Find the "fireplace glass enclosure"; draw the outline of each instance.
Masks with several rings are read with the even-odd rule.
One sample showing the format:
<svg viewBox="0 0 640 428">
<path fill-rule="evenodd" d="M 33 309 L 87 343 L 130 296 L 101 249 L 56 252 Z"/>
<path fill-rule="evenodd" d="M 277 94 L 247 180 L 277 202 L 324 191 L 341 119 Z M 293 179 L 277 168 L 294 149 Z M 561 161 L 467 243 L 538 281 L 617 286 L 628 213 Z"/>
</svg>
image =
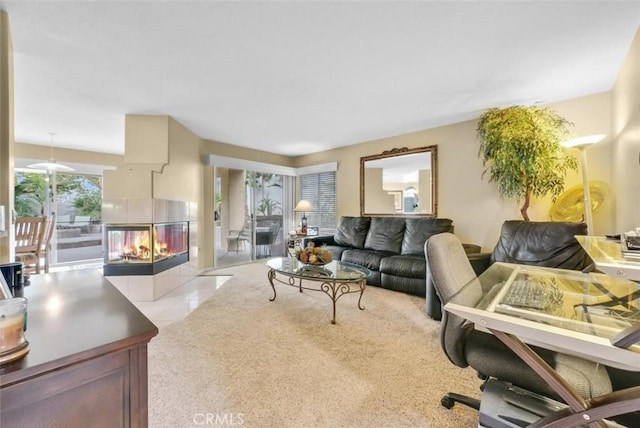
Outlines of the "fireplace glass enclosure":
<svg viewBox="0 0 640 428">
<path fill-rule="evenodd" d="M 131 275 L 153 275 L 188 261 L 188 222 L 172 222 L 174 223 L 105 225 L 104 276 Z"/>
</svg>

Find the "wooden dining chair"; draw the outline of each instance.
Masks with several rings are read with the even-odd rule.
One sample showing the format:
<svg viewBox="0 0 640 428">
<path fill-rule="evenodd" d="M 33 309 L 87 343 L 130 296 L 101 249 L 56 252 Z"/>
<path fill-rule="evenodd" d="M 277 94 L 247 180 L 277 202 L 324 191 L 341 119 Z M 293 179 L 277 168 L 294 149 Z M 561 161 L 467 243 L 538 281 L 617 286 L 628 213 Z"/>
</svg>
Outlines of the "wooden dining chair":
<svg viewBox="0 0 640 428">
<path fill-rule="evenodd" d="M 56 215 L 51 216 L 47 217 L 45 235 L 43 243 L 42 252 L 44 260 L 44 267 L 45 273 L 49 273 L 50 265 L 50 258 L 52 249 L 51 246 L 51 241 L 57 227 Z"/>
<path fill-rule="evenodd" d="M 47 217 L 17 217 L 15 225 L 15 260 L 24 263 L 24 273 L 30 273 L 34 272 L 37 274 L 41 274 L 41 259 L 43 256 L 48 225 L 48 221 Z"/>
</svg>

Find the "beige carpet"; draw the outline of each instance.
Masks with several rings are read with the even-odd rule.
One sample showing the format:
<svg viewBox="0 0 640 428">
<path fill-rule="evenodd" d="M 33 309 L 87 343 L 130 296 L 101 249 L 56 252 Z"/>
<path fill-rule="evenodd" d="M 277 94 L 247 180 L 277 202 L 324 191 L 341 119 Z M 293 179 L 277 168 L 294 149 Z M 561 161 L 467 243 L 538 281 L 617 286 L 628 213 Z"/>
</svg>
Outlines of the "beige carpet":
<svg viewBox="0 0 640 428">
<path fill-rule="evenodd" d="M 479 396 L 479 382 L 471 368 L 458 369 L 446 359 L 439 346 L 439 323 L 429 319 L 423 312 L 423 299 L 374 287 L 367 288 L 363 298 L 364 311 L 357 309 L 358 294 L 345 295 L 337 303 L 337 325 L 331 325 L 331 301 L 324 293 L 298 290 L 284 285 L 277 286 L 277 299 L 271 303 L 272 292 L 264 263 L 224 269 L 219 274 L 234 274 L 213 296 L 184 320 L 163 328 L 149 346 L 149 427 L 239 426 L 257 427 L 477 427 L 477 412 L 459 405 L 447 411 L 439 403 L 442 395 L 449 390 Z"/>
</svg>

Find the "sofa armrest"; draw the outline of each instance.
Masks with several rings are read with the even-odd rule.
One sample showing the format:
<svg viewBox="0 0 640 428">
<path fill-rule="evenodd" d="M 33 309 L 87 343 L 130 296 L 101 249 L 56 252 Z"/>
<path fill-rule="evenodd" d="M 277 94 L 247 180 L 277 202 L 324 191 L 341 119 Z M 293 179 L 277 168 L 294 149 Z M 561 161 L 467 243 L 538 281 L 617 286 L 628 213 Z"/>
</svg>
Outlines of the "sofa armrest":
<svg viewBox="0 0 640 428">
<path fill-rule="evenodd" d="M 477 254 L 481 252 L 481 246 L 480 246 L 476 244 L 462 243 L 464 250 L 467 255 L 472 254 Z"/>
<path fill-rule="evenodd" d="M 491 253 L 483 253 L 477 252 L 479 253 L 466 253 L 469 260 L 476 275 L 478 276 L 488 269 L 491 263 Z"/>
<path fill-rule="evenodd" d="M 313 242 L 316 246 L 329 245 L 333 246 L 337 245 L 336 243 L 333 235 L 326 235 L 324 236 L 310 237 L 304 238 L 303 243 L 305 247 L 311 242 Z"/>
</svg>

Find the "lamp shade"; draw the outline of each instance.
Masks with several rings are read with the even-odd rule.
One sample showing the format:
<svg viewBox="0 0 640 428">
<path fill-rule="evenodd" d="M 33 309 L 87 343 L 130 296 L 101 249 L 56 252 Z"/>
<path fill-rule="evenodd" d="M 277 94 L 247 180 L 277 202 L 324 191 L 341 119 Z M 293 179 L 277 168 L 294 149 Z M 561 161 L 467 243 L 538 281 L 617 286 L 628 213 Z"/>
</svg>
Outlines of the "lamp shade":
<svg viewBox="0 0 640 428">
<path fill-rule="evenodd" d="M 51 138 L 50 149 L 50 158 L 48 162 L 41 162 L 28 165 L 28 168 L 41 170 L 45 170 L 49 172 L 60 171 L 65 171 L 67 172 L 74 171 L 74 169 L 68 166 L 62 164 L 58 164 L 53 157 L 53 138 L 56 133 L 49 133 Z"/>
<path fill-rule="evenodd" d="M 595 144 L 603 140 L 607 136 L 604 134 L 595 134 L 593 135 L 589 135 L 576 138 L 566 141 L 562 143 L 563 146 L 569 148 L 577 148 L 579 149 L 584 148 L 590 145 Z"/>
<path fill-rule="evenodd" d="M 44 162 L 32 164 L 28 165 L 28 168 L 35 169 L 50 171 L 65 171 L 69 172 L 74 170 L 73 168 L 63 164 L 59 164 L 54 160 L 50 158 L 49 162 Z"/>
<path fill-rule="evenodd" d="M 311 205 L 309 201 L 305 200 L 300 200 L 294 209 L 295 212 L 313 212 L 314 210 L 313 206 Z"/>
</svg>

